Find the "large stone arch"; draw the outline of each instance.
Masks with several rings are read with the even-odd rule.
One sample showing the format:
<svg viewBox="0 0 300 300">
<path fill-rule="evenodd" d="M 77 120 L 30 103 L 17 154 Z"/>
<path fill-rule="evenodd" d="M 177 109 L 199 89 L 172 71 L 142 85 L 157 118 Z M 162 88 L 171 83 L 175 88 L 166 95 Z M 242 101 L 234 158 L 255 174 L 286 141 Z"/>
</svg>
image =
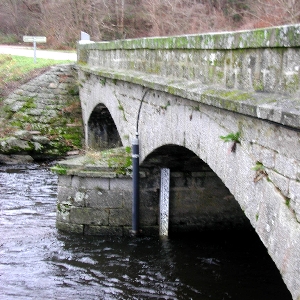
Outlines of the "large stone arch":
<svg viewBox="0 0 300 300">
<path fill-rule="evenodd" d="M 294 294 L 298 294 L 298 284 L 300 276 L 300 259 L 298 254 L 297 245 L 300 241 L 300 226 L 297 220 L 297 208 L 292 201 L 288 201 L 289 194 L 294 199 L 293 193 L 297 191 L 293 161 L 299 160 L 299 153 L 292 146 L 298 147 L 299 133 L 287 127 L 245 114 L 234 112 L 234 102 L 228 111 L 225 106 L 221 108 L 209 104 L 209 97 L 202 102 L 179 97 L 173 94 L 157 90 L 150 89 L 143 101 L 139 117 L 140 160 L 141 164 L 148 155 L 156 149 L 167 144 L 182 146 L 192 151 L 202 160 L 207 163 L 216 175 L 220 178 L 239 204 L 268 251 L 281 273 L 286 284 Z M 83 110 L 83 118 L 85 123 L 94 107 L 101 102 L 108 108 L 115 123 L 124 146 L 131 146 L 131 137 L 135 136 L 137 117 L 142 98 L 146 90 L 144 86 L 120 80 L 106 78 L 104 83 L 103 78 L 91 73 L 80 92 Z M 238 132 L 242 134 L 239 142 L 235 152 L 231 152 L 231 143 L 226 143 L 219 137 Z M 268 170 L 267 176 L 257 177 L 257 171 L 252 169 L 259 162 L 263 162 Z M 295 190 L 291 193 L 288 189 L 289 185 Z M 81 70 L 81 79 L 86 75 Z"/>
<path fill-rule="evenodd" d="M 141 114 L 140 127 L 140 137 L 142 148 L 141 161 L 155 149 L 165 144 L 176 144 L 187 148 L 197 154 L 221 179 L 232 194 L 249 220 L 280 271 L 287 286 L 296 286 L 299 278 L 300 262 L 298 255 L 291 255 L 295 250 L 296 241 L 300 241 L 299 225 L 292 210 L 288 206 L 287 199 L 278 187 L 279 182 L 274 182 L 267 176 L 258 177 L 257 171 L 252 170 L 262 158 L 267 163 L 268 155 L 272 156 L 270 149 L 278 140 L 278 136 L 291 135 L 278 125 L 269 123 L 240 114 L 184 99 L 162 92 L 154 92 L 145 98 Z M 241 132 L 241 139 L 234 152 L 230 152 L 232 143 L 226 143 L 219 137 L 237 132 Z M 290 152 L 287 144 L 280 144 L 280 151 Z M 257 146 L 258 142 L 265 146 Z M 156 124 L 150 127 L 149 124 Z M 295 276 L 290 276 L 291 272 Z"/>
<path fill-rule="evenodd" d="M 161 168 L 170 168 L 170 185 L 169 234 L 188 232 L 211 230 L 221 230 L 236 229 L 234 230 L 250 229 L 250 224 L 237 202 L 219 177 L 212 171 L 210 167 L 193 152 L 185 147 L 172 144 L 168 144 L 157 148 L 146 157 L 140 167 L 144 175 L 140 180 L 141 200 L 141 227 L 148 225 L 150 218 L 158 218 L 159 214 L 160 176 L 160 172 Z M 150 210 L 149 203 L 153 204 Z"/>
</svg>

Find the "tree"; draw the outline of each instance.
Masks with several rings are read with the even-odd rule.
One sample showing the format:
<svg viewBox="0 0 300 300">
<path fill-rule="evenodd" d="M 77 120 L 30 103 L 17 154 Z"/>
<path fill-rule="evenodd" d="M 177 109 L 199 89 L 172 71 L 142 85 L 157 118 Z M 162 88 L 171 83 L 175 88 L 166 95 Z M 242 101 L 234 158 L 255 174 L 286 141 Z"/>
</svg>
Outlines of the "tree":
<svg viewBox="0 0 300 300">
<path fill-rule="evenodd" d="M 247 29 L 300 22 L 300 0 L 295 0 L 0 0 L 0 34 L 15 34 L 21 42 L 23 35 L 42 35 L 47 36 L 48 45 L 55 47 L 74 47 L 80 36 L 80 31 L 85 31 L 91 35 L 91 39 L 96 41 L 147 36 L 163 36 L 229 30 Z"/>
</svg>

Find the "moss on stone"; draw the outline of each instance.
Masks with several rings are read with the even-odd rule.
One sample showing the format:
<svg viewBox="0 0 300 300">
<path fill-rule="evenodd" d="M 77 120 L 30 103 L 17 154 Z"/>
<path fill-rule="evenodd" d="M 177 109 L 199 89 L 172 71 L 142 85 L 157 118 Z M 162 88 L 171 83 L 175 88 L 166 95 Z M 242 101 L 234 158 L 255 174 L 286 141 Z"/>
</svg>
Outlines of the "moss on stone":
<svg viewBox="0 0 300 300">
<path fill-rule="evenodd" d="M 31 131 L 39 131 L 40 135 L 44 135 L 50 142 L 43 146 L 39 146 L 32 141 L 27 148 L 19 151 L 25 152 L 30 152 L 30 154 L 45 154 L 45 156 L 58 156 L 63 155 L 68 151 L 75 149 L 81 148 L 83 138 L 82 121 L 81 106 L 79 96 L 79 87 L 77 83 L 76 77 L 72 75 L 71 69 L 66 69 L 66 76 L 68 76 L 68 82 L 63 84 L 60 88 L 54 91 L 51 89 L 47 92 L 46 90 L 39 94 L 39 91 L 33 90 L 38 89 L 39 83 L 37 76 L 35 84 L 29 83 L 29 88 L 25 86 L 13 95 L 16 98 L 8 99 L 6 108 L 9 114 L 3 114 L 6 120 L 5 127 L 1 129 L 1 137 L 8 133 L 12 135 L 16 131 L 20 129 Z M 56 79 L 59 84 L 61 77 L 61 68 Z M 44 81 L 45 77 L 41 78 L 43 86 L 47 86 Z M 54 74 L 48 77 L 53 81 L 53 75 L 58 71 L 54 70 Z M 10 151 L 16 154 L 18 149 L 11 149 Z M 30 96 L 34 93 L 36 96 Z M 71 125 L 76 124 L 76 126 L 68 126 Z M 52 92 L 56 93 L 53 96 Z"/>
<path fill-rule="evenodd" d="M 59 165 L 56 165 L 50 168 L 52 172 L 53 172 L 59 175 L 66 175 L 67 173 L 67 168 L 65 167 L 63 167 Z"/>
<path fill-rule="evenodd" d="M 243 101 L 253 99 L 253 95 L 250 93 L 245 92 L 237 90 L 207 90 L 203 92 L 203 95 L 219 97 L 220 98 L 227 99 L 233 101 Z"/>
<path fill-rule="evenodd" d="M 52 170 L 56 172 L 61 172 L 61 168 L 64 176 L 64 174 L 85 174 L 85 176 L 96 177 L 105 177 L 114 178 L 120 176 L 127 176 L 131 174 L 132 166 L 131 147 L 124 148 L 117 148 L 107 149 L 103 151 L 99 152 L 93 151 L 87 151 L 85 155 L 72 159 L 61 162 Z M 66 173 L 63 171 L 66 170 Z"/>
</svg>

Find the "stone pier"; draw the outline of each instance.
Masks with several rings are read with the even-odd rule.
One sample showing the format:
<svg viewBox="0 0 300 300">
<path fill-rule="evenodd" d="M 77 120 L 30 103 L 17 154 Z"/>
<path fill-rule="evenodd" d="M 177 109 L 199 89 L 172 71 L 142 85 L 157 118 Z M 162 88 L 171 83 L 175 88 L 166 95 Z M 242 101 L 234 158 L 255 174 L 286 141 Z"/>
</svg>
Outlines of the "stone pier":
<svg viewBox="0 0 300 300">
<path fill-rule="evenodd" d="M 132 220 L 132 179 L 129 166 L 125 167 L 120 164 L 127 161 L 130 156 L 123 148 L 104 150 L 101 161 L 88 155 L 59 162 L 54 169 L 58 174 L 57 228 L 61 230 L 88 235 L 127 235 L 131 232 Z M 250 224 L 234 198 L 222 182 L 210 168 L 199 159 L 197 168 L 198 172 L 190 168 L 186 170 L 174 166 L 171 172 L 170 189 L 170 219 L 169 230 L 170 234 L 206 230 L 218 230 L 232 228 L 246 228 Z M 160 184 L 160 168 L 154 167 L 151 163 L 158 160 L 159 156 L 150 158 L 145 165 L 141 166 L 140 177 L 140 229 L 143 234 L 159 235 L 159 206 Z"/>
</svg>

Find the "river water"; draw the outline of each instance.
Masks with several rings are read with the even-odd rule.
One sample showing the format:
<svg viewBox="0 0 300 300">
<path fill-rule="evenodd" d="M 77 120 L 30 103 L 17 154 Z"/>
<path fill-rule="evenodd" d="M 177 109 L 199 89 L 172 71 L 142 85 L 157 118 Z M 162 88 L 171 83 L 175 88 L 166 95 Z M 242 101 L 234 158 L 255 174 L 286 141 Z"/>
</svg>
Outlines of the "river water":
<svg viewBox="0 0 300 300">
<path fill-rule="evenodd" d="M 255 233 L 249 232 L 208 233 L 162 240 L 157 237 L 111 238 L 70 235 L 56 231 L 55 218 L 57 186 L 57 177 L 49 171 L 46 165 L 33 164 L 25 166 L 0 166 L 0 226 L 1 230 L 0 249 L 0 300 L 15 299 L 86 299 L 181 299 L 218 300 L 227 299 L 250 300 L 280 300 L 291 299 L 291 296 L 284 284 L 278 271 Z"/>
</svg>

